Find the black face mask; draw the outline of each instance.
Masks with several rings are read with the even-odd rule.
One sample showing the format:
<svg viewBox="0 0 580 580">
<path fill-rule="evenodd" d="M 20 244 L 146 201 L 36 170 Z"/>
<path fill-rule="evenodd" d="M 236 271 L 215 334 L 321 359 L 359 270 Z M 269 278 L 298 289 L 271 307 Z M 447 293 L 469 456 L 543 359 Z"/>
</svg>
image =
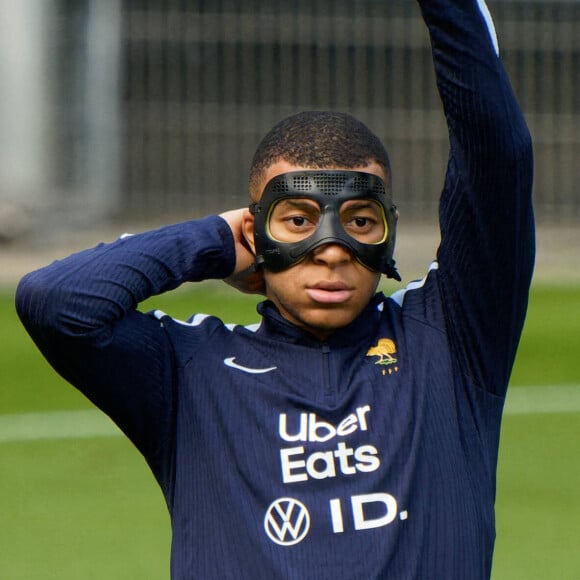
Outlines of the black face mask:
<svg viewBox="0 0 580 580">
<path fill-rule="evenodd" d="M 254 237 L 256 249 L 256 264 L 274 272 L 282 271 L 298 263 L 310 252 L 321 245 L 332 243 L 344 246 L 366 267 L 400 281 L 393 258 L 396 224 L 396 208 L 393 204 L 390 192 L 381 178 L 373 174 L 355 171 L 312 170 L 285 173 L 275 177 L 267 184 L 259 202 L 251 204 L 250 210 L 255 217 L 254 226 Z M 291 209 L 280 209 L 283 205 L 303 206 L 294 213 Z"/>
</svg>

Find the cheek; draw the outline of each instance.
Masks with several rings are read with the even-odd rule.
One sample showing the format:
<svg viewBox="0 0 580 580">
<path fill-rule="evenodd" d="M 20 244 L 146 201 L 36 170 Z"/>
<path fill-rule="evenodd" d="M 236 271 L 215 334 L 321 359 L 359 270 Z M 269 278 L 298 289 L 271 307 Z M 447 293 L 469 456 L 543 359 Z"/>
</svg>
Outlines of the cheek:
<svg viewBox="0 0 580 580">
<path fill-rule="evenodd" d="M 379 273 L 373 273 L 373 274 L 369 282 L 370 294 L 373 295 L 376 293 L 379 284 L 381 279 L 381 274 Z"/>
<path fill-rule="evenodd" d="M 372 295 L 376 292 L 378 286 L 381 278 L 381 274 L 377 272 L 370 270 L 363 265 L 357 262 L 358 276 L 358 286 L 362 293 L 366 293 Z"/>
<path fill-rule="evenodd" d="M 271 299 L 276 296 L 282 296 L 291 298 L 292 296 L 296 297 L 296 289 L 298 285 L 298 277 L 296 272 L 293 272 L 293 268 L 285 271 L 276 273 L 269 272 L 265 269 L 264 273 L 264 277 L 266 288 L 266 296 Z"/>
</svg>

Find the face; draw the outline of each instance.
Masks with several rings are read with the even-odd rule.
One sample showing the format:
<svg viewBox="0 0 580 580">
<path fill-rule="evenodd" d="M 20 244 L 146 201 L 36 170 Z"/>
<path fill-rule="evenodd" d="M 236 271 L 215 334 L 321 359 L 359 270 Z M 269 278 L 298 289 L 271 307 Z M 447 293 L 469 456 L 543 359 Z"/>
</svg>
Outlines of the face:
<svg viewBox="0 0 580 580">
<path fill-rule="evenodd" d="M 328 243 L 314 249 L 295 265 L 280 272 L 264 271 L 267 297 L 274 303 L 286 319 L 322 340 L 328 338 L 335 330 L 352 322 L 369 302 L 376 290 L 381 274 L 362 265 L 346 247 L 337 243 Z M 261 190 L 274 176 L 293 171 L 304 171 L 312 168 L 297 166 L 279 160 L 265 171 L 261 185 Z M 282 220 L 278 224 L 282 229 L 279 235 L 283 238 L 301 234 L 293 230 L 308 226 L 309 220 Z M 357 235 L 370 237 L 378 235 L 369 225 L 373 220 L 347 220 L 351 227 L 358 229 Z M 248 211 L 244 220 L 244 234 L 251 247 L 255 250 L 253 234 L 253 217 Z M 348 168 L 348 170 L 372 173 L 386 180 L 383 169 L 375 162 L 363 167 Z M 372 216 L 373 206 L 357 207 L 355 203 L 345 206 L 346 214 L 355 209 L 357 217 L 363 210 Z M 308 215 L 308 206 L 299 209 Z M 323 169 L 345 169 L 331 167 Z"/>
</svg>

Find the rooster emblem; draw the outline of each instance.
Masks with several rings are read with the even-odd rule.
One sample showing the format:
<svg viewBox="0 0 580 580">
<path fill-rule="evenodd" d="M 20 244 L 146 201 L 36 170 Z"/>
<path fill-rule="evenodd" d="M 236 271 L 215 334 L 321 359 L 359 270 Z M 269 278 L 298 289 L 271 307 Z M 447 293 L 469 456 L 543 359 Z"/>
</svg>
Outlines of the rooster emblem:
<svg viewBox="0 0 580 580">
<path fill-rule="evenodd" d="M 380 338 L 375 346 L 373 346 L 367 351 L 366 356 L 377 356 L 380 358 L 374 363 L 381 365 L 391 365 L 397 363 L 397 359 L 391 355 L 396 354 L 396 346 L 393 340 L 386 338 Z"/>
</svg>

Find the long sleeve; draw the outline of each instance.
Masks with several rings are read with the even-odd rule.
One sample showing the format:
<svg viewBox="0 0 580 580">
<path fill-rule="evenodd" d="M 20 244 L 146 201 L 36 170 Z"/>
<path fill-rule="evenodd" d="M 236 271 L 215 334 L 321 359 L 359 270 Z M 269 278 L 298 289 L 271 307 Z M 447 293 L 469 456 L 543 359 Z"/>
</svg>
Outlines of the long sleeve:
<svg viewBox="0 0 580 580">
<path fill-rule="evenodd" d="M 115 420 L 145 456 L 159 479 L 168 477 L 168 465 L 157 465 L 157 458 L 169 456 L 159 450 L 170 443 L 175 368 L 172 345 L 159 320 L 137 311 L 138 304 L 149 297 L 175 288 L 184 282 L 226 277 L 233 270 L 235 259 L 233 240 L 228 225 L 220 218 L 212 217 L 164 227 L 154 231 L 127 237 L 73 255 L 25 276 L 19 284 L 16 297 L 17 311 L 25 327 L 43 354 L 56 370 Z"/>
<path fill-rule="evenodd" d="M 450 340 L 462 373 L 477 385 L 499 395 L 505 393 L 524 321 L 535 252 L 532 203 L 533 155 L 530 135 L 499 56 L 493 23 L 483 0 L 423 0 L 420 4 L 431 38 L 437 81 L 449 129 L 450 155 L 444 190 L 440 201 L 441 244 L 438 254 L 441 286 Z"/>
</svg>

